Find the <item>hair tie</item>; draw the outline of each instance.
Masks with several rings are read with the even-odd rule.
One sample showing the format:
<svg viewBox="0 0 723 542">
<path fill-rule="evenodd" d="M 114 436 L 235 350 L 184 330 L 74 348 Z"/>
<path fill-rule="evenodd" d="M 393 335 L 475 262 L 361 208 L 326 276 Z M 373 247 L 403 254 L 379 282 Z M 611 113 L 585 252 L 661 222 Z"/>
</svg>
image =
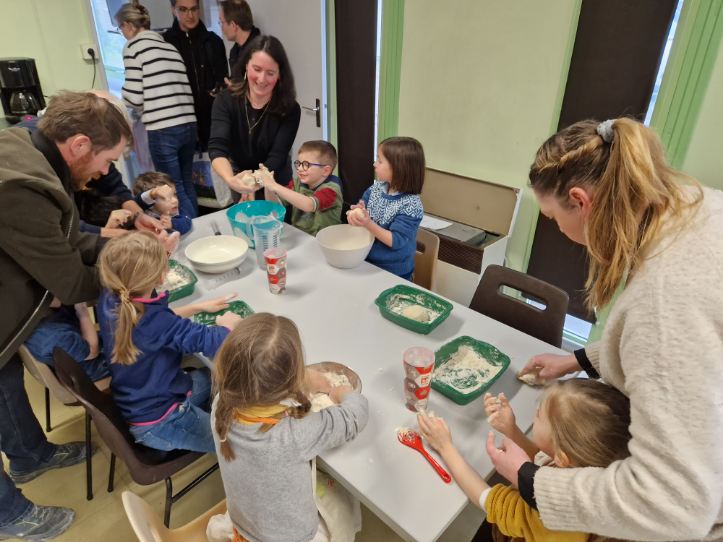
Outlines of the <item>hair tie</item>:
<svg viewBox="0 0 723 542">
<path fill-rule="evenodd" d="M 602 138 L 604 142 L 608 143 L 612 142 L 614 136 L 614 132 L 613 127 L 614 119 L 609 119 L 605 121 L 600 123 L 599 123 L 596 129 L 597 134 Z"/>
</svg>

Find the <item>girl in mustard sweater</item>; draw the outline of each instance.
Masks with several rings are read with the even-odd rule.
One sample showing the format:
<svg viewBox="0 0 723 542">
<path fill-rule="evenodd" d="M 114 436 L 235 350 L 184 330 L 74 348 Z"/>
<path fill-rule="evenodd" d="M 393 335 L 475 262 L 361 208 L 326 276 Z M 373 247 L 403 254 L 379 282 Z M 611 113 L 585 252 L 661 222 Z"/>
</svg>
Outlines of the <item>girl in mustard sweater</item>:
<svg viewBox="0 0 723 542">
<path fill-rule="evenodd" d="M 532 431 L 532 439 L 528 439 L 515 423 L 515 417 L 504 394 L 495 397 L 487 393 L 484 399 L 489 424 L 525 450 L 530 458 L 545 464 L 562 468 L 591 466 L 604 467 L 629 455 L 627 444 L 631 437 L 628 427 L 630 423 L 629 401 L 623 394 L 611 386 L 595 380 L 571 379 L 564 381 L 556 381 L 547 387 L 537 410 Z M 418 415 L 421 433 L 447 464 L 456 482 L 473 503 L 481 507 L 487 514 L 487 520 L 492 526 L 498 540 L 500 535 L 530 542 L 587 542 L 600 539 L 594 535 L 576 532 L 552 531 L 544 527 L 537 510 L 532 508 L 522 499 L 518 490 L 501 484 L 490 487 L 465 460 L 453 444 L 450 431 L 443 419 L 430 417 L 423 413 Z M 490 430 L 487 449 L 494 450 L 494 434 Z"/>
</svg>

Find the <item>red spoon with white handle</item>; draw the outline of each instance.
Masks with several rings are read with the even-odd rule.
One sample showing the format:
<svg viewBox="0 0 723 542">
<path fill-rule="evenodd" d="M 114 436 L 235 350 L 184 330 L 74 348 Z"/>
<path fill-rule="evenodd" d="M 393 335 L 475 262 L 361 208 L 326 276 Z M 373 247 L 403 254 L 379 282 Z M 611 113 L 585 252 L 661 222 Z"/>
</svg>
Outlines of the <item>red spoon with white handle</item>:
<svg viewBox="0 0 723 542">
<path fill-rule="evenodd" d="M 398 440 L 403 444 L 421 453 L 433 467 L 446 484 L 451 482 L 451 476 L 426 450 L 423 445 L 421 437 L 416 431 L 409 429 L 403 429 L 398 431 L 397 432 Z"/>
</svg>

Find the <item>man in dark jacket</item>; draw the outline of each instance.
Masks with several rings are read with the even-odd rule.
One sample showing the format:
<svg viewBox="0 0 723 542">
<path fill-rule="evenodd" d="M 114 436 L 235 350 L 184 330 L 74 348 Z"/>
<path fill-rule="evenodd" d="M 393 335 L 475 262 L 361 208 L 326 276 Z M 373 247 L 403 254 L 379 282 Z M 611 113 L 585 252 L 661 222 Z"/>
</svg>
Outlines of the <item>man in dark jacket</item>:
<svg viewBox="0 0 723 542">
<path fill-rule="evenodd" d="M 207 151 L 211 120 L 211 111 L 215 94 L 225 86 L 224 80 L 228 75 L 225 47 L 221 38 L 206 28 L 200 17 L 199 0 L 170 0 L 175 19 L 172 28 L 163 34 L 164 39 L 176 47 L 180 53 L 186 66 L 188 78 L 192 89 L 197 125 L 199 146 L 202 151 Z"/>
<path fill-rule="evenodd" d="M 71 191 L 82 189 L 89 179 L 98 174 L 107 174 L 111 163 L 118 158 L 133 136 L 124 113 L 108 101 L 91 93 L 66 92 L 53 98 L 35 133 L 23 128 L 11 128 L 0 132 L 0 283 L 0 441 L 0 447 L 9 459 L 9 477 L 3 467 L 0 473 L 0 539 L 19 537 L 30 540 L 52 539 L 68 528 L 74 517 L 73 511 L 66 508 L 35 505 L 22 495 L 13 484 L 28 482 L 48 470 L 82 462 L 86 456 L 83 442 L 57 445 L 48 442 L 31 408 L 24 388 L 22 364 L 16 351 L 47 311 L 54 297 L 66 305 L 96 299 L 100 289 L 95 263 L 99 246 L 99 235 L 79 232 L 77 211 Z"/>
</svg>

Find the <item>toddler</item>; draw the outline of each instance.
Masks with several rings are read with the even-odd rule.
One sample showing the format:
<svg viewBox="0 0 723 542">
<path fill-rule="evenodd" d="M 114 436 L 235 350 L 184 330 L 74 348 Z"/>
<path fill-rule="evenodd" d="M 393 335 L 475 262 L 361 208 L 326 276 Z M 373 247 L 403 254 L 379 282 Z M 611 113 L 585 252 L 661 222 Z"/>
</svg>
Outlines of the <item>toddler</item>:
<svg viewBox="0 0 723 542">
<path fill-rule="evenodd" d="M 170 176 L 165 173 L 157 172 L 148 172 L 138 176 L 135 180 L 133 186 L 133 193 L 138 204 L 149 215 L 159 220 L 167 231 L 177 231 L 181 234 L 185 234 L 191 229 L 192 221 L 190 217 L 180 214 L 178 198 L 176 192 L 176 185 Z"/>
<path fill-rule="evenodd" d="M 423 205 L 419 195 L 422 190 L 425 172 L 425 160 L 422 146 L 416 139 L 409 137 L 392 137 L 383 141 L 379 146 L 376 160 L 374 166 L 377 180 L 364 193 L 359 203 L 351 207 L 347 214 L 348 223 L 354 226 L 364 227 L 374 235 L 375 240 L 367 258 L 370 263 L 408 280 L 412 279 L 416 246 L 416 234 L 423 215 Z"/>
<path fill-rule="evenodd" d="M 298 176 L 286 185 L 276 183 L 272 175 L 261 175 L 265 190 L 265 199 L 285 203 L 292 205 L 291 220 L 292 225 L 312 235 L 316 235 L 318 231 L 328 226 L 340 223 L 343 200 L 340 179 L 332 174 L 337 162 L 337 152 L 333 145 L 323 140 L 306 141 L 298 150 L 298 159 L 293 163 Z"/>
<path fill-rule="evenodd" d="M 630 455 L 628 450 L 630 417 L 629 400 L 618 390 L 599 381 L 583 379 L 572 379 L 552 383 L 545 390 L 535 417 L 531 441 L 516 425 L 514 415 L 504 394 L 494 398 L 489 392 L 484 397 L 489 424 L 523 448 L 531 459 L 562 468 L 594 466 L 605 467 Z M 420 414 L 418 420 L 422 434 L 431 446 L 437 450 L 449 468 L 455 480 L 471 501 L 487 512 L 487 520 L 504 536 L 539 542 L 586 542 L 600 539 L 593 535 L 573 532 L 551 531 L 544 527 L 538 512 L 527 505 L 516 489 L 499 484 L 491 488 L 463 458 L 452 442 L 451 434 L 444 420 Z M 488 449 L 494 438 L 491 431 L 488 437 Z"/>
<path fill-rule="evenodd" d="M 228 511 L 236 532 L 236 540 L 289 541 L 320 541 L 326 539 L 326 526 L 320 518 L 314 499 L 310 461 L 319 454 L 354 438 L 366 425 L 368 418 L 368 400 L 348 386 L 331 387 L 325 377 L 313 370 L 305 370 L 301 340 L 296 326 L 288 318 L 260 312 L 245 319 L 230 335 L 216 356 L 214 372 L 215 395 L 212 411 L 212 424 L 221 474 L 227 498 Z M 311 414 L 308 393 L 327 392 L 336 405 Z"/>
<path fill-rule="evenodd" d="M 163 283 L 168 261 L 166 251 L 155 237 L 147 232 L 133 232 L 125 236 L 110 240 L 100 254 L 99 267 L 101 282 L 104 288 L 98 303 L 98 315 L 103 343 L 111 357 L 112 391 L 114 399 L 137 442 L 149 447 L 164 450 L 182 449 L 213 453 L 214 447 L 207 408 L 210 396 L 210 374 L 206 368 L 186 372 L 180 367 L 184 354 L 200 352 L 212 357 L 230 332 L 242 318 L 229 311 L 216 319 L 217 326 L 198 325 L 186 317 L 200 311 L 215 312 L 227 307 L 229 296 L 172 310 L 168 306 L 167 292 L 156 293 L 156 288 Z"/>
</svg>

